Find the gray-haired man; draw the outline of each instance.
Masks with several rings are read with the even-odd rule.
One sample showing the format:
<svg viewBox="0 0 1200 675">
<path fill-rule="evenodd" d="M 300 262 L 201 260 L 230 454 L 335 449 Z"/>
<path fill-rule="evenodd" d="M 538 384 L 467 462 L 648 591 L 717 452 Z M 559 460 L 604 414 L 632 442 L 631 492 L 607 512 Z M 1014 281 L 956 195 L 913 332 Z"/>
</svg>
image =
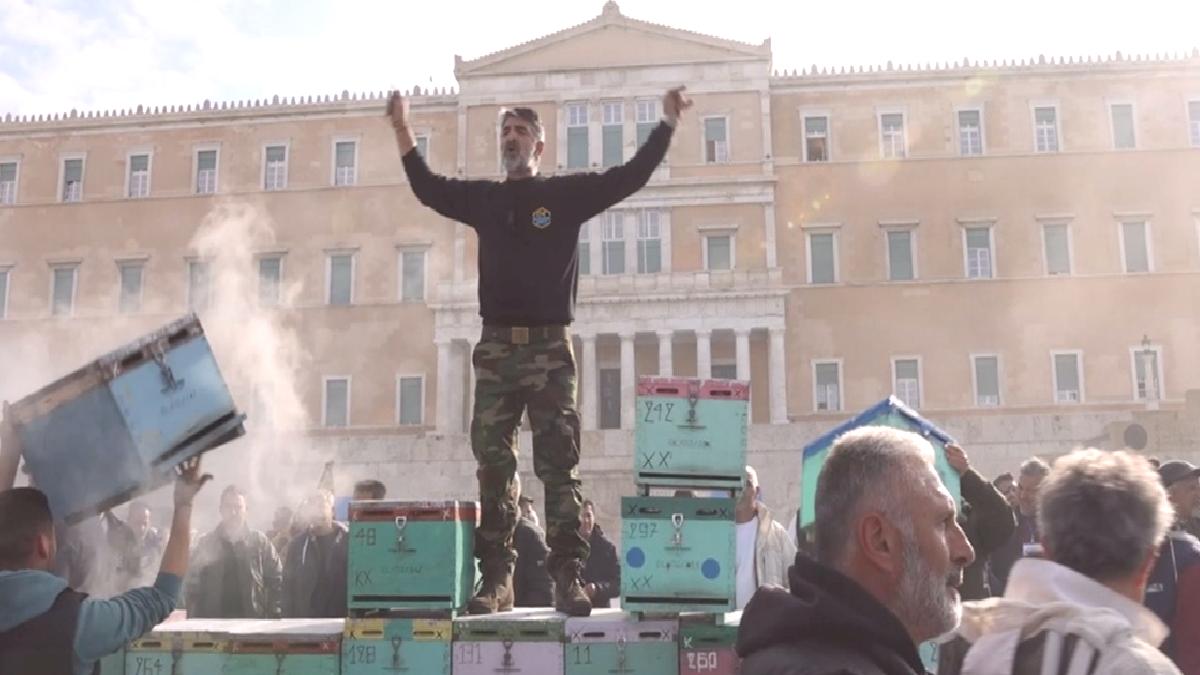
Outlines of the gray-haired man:
<svg viewBox="0 0 1200 675">
<path fill-rule="evenodd" d="M 1050 473 L 1050 467 L 1041 459 L 1033 457 L 1022 464 L 1016 484 L 1016 528 L 1005 544 L 992 553 L 990 560 L 990 581 L 991 591 L 997 595 L 1003 595 L 1008 576 L 1015 562 L 1021 558 L 1041 555 L 1041 550 L 1037 516 L 1037 500 L 1041 484 Z"/>
</svg>

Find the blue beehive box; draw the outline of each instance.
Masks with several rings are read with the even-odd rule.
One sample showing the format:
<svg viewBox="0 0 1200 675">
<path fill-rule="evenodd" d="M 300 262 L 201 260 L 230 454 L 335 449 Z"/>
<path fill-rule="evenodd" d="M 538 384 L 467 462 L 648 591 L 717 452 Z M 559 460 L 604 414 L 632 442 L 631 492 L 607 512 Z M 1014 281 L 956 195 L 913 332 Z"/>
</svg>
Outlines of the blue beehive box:
<svg viewBox="0 0 1200 675">
<path fill-rule="evenodd" d="M 449 620 L 414 618 L 373 618 L 369 619 L 347 619 L 343 636 L 342 675 L 451 675 L 451 653 L 452 625 Z"/>
<path fill-rule="evenodd" d="M 261 675 L 268 672 L 277 675 L 327 675 L 340 673 L 342 636 L 344 629 L 344 619 L 283 619 L 244 622 L 230 638 L 228 657 L 222 675 Z"/>
<path fill-rule="evenodd" d="M 917 433 L 930 442 L 935 451 L 935 468 L 947 490 L 956 501 L 960 500 L 960 482 L 958 473 L 947 463 L 944 446 L 954 442 L 951 436 L 915 412 L 898 399 L 892 396 L 864 411 L 854 418 L 832 430 L 803 448 L 799 527 L 806 527 L 814 521 L 815 496 L 817 483 L 824 460 L 836 439 L 843 434 L 858 427 L 871 425 L 888 426 Z"/>
<path fill-rule="evenodd" d="M 494 675 L 498 674 L 523 675 L 562 675 L 564 671 L 564 615 L 545 609 L 517 609 L 501 614 L 470 616 L 455 619 L 453 626 L 453 675 Z"/>
<path fill-rule="evenodd" d="M 636 617 L 617 609 L 598 609 L 586 618 L 570 618 L 566 620 L 565 675 L 678 675 L 678 621 L 665 619 L 638 621 Z"/>
<path fill-rule="evenodd" d="M 242 621 L 197 619 L 162 623 L 142 638 L 131 643 L 125 651 L 125 673 L 132 675 L 156 675 L 161 672 L 176 675 L 209 675 L 222 673 L 226 663 L 231 632 Z"/>
<path fill-rule="evenodd" d="M 622 566 L 621 583 L 622 607 L 631 611 L 654 612 L 725 612 L 735 609 L 735 549 L 734 500 L 729 498 L 655 497 L 622 497 Z"/>
<path fill-rule="evenodd" d="M 22 442 L 24 458 L 34 483 L 47 495 L 56 518 L 71 523 L 112 507 L 137 494 L 151 490 L 173 479 L 172 469 L 182 461 L 244 434 L 243 417 L 237 410 L 198 320 L 193 314 L 106 355 L 17 402 L 11 407 Z"/>
<path fill-rule="evenodd" d="M 638 382 L 635 421 L 634 479 L 641 485 L 691 487 L 736 490 L 743 485 L 746 454 L 749 399 L 749 383 L 738 381 L 643 377 Z"/>
<path fill-rule="evenodd" d="M 475 578 L 474 533 L 478 515 L 478 503 L 461 501 L 416 502 L 372 501 L 352 502 L 350 510 L 350 537 L 348 583 L 348 608 L 357 612 L 405 609 L 458 611 L 464 608 L 473 591 Z"/>
<path fill-rule="evenodd" d="M 125 675 L 125 650 L 121 649 L 99 660 L 99 675 Z"/>
</svg>

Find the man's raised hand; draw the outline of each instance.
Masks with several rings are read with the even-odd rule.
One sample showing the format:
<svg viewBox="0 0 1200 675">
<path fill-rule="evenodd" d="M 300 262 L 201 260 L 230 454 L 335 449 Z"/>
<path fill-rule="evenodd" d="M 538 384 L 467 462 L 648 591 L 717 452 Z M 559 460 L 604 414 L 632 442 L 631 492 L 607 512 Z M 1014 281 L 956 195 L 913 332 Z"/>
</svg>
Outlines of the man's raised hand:
<svg viewBox="0 0 1200 675">
<path fill-rule="evenodd" d="M 387 104 L 386 111 L 386 115 L 394 130 L 399 131 L 407 129 L 409 122 L 409 102 L 397 90 L 392 92 Z"/>
<path fill-rule="evenodd" d="M 686 90 L 685 85 L 668 90 L 663 99 L 663 113 L 666 120 L 673 128 L 676 125 L 683 111 L 687 110 L 693 105 L 693 101 L 682 93 Z"/>
</svg>

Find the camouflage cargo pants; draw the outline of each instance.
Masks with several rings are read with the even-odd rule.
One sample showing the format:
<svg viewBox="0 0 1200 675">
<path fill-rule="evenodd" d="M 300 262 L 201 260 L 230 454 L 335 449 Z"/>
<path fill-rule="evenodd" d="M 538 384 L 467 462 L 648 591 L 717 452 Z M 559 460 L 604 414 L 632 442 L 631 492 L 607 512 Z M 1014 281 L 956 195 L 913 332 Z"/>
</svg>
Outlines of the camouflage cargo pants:
<svg viewBox="0 0 1200 675">
<path fill-rule="evenodd" d="M 513 535 L 519 511 L 515 480 L 517 465 L 517 434 L 523 411 L 527 409 L 532 428 L 534 469 L 544 488 L 546 535 L 550 551 L 546 567 L 553 576 L 565 562 L 588 559 L 589 544 L 579 533 L 582 500 L 578 466 L 580 455 L 580 422 L 576 404 L 576 364 L 569 336 L 527 344 L 517 344 L 485 338 L 475 346 L 472 359 L 476 375 L 475 400 L 470 434 L 473 454 L 477 460 L 482 515 L 476 534 L 475 552 L 483 565 L 514 560 Z"/>
</svg>

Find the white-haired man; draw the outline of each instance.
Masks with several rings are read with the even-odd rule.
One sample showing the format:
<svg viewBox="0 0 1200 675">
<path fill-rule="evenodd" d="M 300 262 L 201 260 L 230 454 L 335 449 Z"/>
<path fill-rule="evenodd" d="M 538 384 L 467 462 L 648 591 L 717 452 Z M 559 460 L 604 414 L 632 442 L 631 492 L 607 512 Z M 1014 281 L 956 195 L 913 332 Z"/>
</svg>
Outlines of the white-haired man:
<svg viewBox="0 0 1200 675">
<path fill-rule="evenodd" d="M 1177 674 L 1178 670 L 1157 647 L 1168 634 L 1167 626 L 1142 604 L 1147 579 L 1172 518 L 1172 509 L 1150 463 L 1132 453 L 1079 450 L 1059 459 L 1042 486 L 1037 510 L 1045 559 L 1023 558 L 1013 566 L 1004 597 L 966 604 L 961 625 L 939 653 L 939 675 L 1013 675 L 1061 673 L 1096 675 Z"/>
<path fill-rule="evenodd" d="M 975 555 L 956 518 L 955 503 L 935 471 L 933 446 L 917 434 L 885 427 L 863 427 L 838 437 L 820 473 L 815 498 L 815 561 L 800 554 L 789 572 L 790 591 L 772 587 L 760 588 L 743 613 L 737 644 L 743 675 L 909 675 L 925 673 L 916 645 L 947 632 L 957 624 L 961 608 L 958 590 L 966 567 Z"/>
</svg>

